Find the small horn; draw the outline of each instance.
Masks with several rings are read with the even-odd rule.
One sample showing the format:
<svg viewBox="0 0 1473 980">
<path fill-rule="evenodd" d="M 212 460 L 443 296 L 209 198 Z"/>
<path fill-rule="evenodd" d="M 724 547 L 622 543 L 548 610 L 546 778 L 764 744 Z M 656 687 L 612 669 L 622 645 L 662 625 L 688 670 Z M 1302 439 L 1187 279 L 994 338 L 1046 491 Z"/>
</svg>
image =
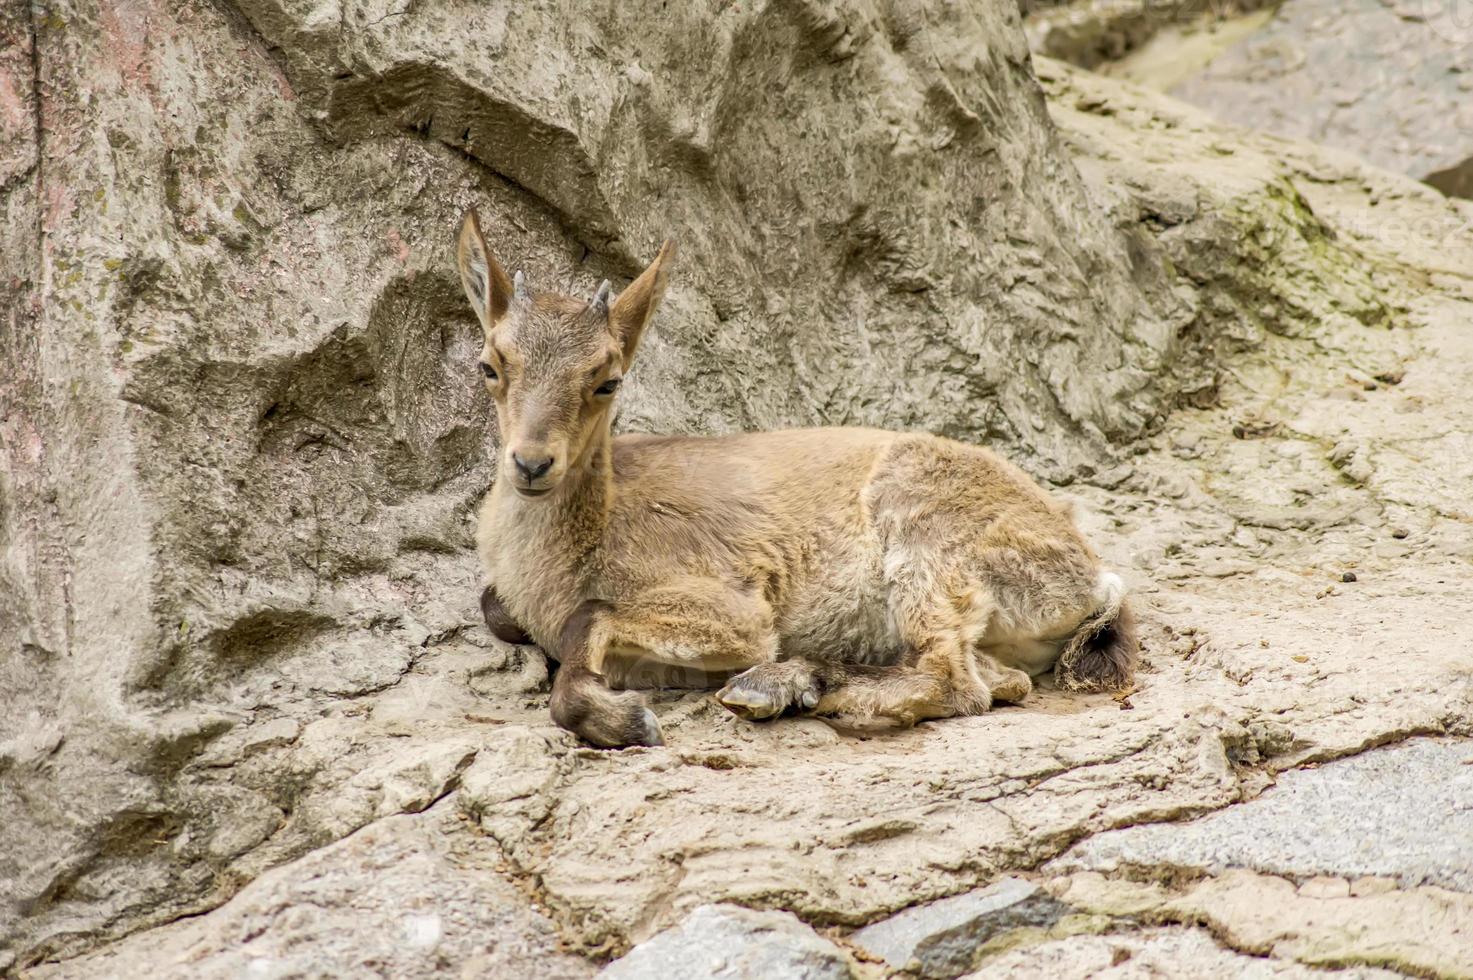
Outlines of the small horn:
<svg viewBox="0 0 1473 980">
<path fill-rule="evenodd" d="M 519 301 L 526 301 L 530 299 L 530 291 L 522 271 L 518 270 L 515 274 L 513 282 L 513 286 L 514 298 Z"/>
<path fill-rule="evenodd" d="M 600 284 L 589 304 L 593 311 L 602 315 L 607 315 L 610 300 L 611 282 L 606 278 Z"/>
</svg>

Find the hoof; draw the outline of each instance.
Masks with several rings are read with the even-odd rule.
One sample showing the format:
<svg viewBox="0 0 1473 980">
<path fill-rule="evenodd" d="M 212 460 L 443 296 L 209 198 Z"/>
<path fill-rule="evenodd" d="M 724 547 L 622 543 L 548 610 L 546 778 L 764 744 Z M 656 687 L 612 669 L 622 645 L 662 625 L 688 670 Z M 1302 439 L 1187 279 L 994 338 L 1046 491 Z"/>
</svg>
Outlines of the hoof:
<svg viewBox="0 0 1473 980">
<path fill-rule="evenodd" d="M 766 720 L 775 717 L 788 706 L 769 692 L 736 687 L 729 685 L 717 693 L 717 700 L 736 715 L 750 721 Z"/>
<path fill-rule="evenodd" d="M 747 720 L 757 721 L 775 718 L 791 707 L 806 711 L 816 708 L 821 698 L 820 682 L 805 664 L 789 661 L 758 665 L 735 677 L 716 694 L 717 700 L 734 713 Z"/>
<path fill-rule="evenodd" d="M 1008 676 L 991 687 L 991 697 L 993 702 L 1000 702 L 1017 703 L 1023 701 L 1033 690 L 1032 678 L 1020 671 L 1011 671 Z"/>
<path fill-rule="evenodd" d="M 647 707 L 640 709 L 638 718 L 631 723 L 629 746 L 641 746 L 652 747 L 663 746 L 665 742 L 659 722 L 654 712 Z"/>
<path fill-rule="evenodd" d="M 995 697 L 984 688 L 980 690 L 954 691 L 950 694 L 949 700 L 952 716 L 963 717 L 985 714 L 992 709 Z"/>
<path fill-rule="evenodd" d="M 612 749 L 636 746 L 660 746 L 665 744 L 658 718 L 638 692 L 612 692 L 605 687 L 602 680 L 579 667 L 561 670 L 554 685 L 550 706 L 553 721 L 559 726 L 570 731 L 593 746 Z"/>
</svg>

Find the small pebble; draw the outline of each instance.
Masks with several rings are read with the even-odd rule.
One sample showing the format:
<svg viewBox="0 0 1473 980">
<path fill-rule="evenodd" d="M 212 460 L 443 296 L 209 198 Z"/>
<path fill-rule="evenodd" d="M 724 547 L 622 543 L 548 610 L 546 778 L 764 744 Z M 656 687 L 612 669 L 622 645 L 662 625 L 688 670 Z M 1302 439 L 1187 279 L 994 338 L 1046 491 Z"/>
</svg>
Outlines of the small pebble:
<svg viewBox="0 0 1473 980">
<path fill-rule="evenodd" d="M 1357 575 L 1353 572 L 1346 571 L 1342 574 L 1341 581 L 1345 583 L 1357 582 Z"/>
<path fill-rule="evenodd" d="M 1392 537 L 1398 539 L 1406 539 L 1409 535 L 1409 531 L 1404 528 L 1396 527 L 1391 532 Z"/>
</svg>

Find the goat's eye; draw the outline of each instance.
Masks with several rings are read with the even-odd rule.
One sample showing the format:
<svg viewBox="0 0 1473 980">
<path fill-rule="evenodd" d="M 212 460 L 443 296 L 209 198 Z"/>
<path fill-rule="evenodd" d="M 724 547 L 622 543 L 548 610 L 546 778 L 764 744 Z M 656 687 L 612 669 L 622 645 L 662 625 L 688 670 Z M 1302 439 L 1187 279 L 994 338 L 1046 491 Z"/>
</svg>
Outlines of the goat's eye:
<svg viewBox="0 0 1473 980">
<path fill-rule="evenodd" d="M 621 382 L 621 378 L 610 378 L 595 389 L 595 394 L 605 396 L 612 395 L 618 388 Z"/>
<path fill-rule="evenodd" d="M 496 370 L 489 364 L 484 362 L 480 362 L 479 367 L 481 372 L 486 379 L 494 381 L 498 378 Z"/>
</svg>

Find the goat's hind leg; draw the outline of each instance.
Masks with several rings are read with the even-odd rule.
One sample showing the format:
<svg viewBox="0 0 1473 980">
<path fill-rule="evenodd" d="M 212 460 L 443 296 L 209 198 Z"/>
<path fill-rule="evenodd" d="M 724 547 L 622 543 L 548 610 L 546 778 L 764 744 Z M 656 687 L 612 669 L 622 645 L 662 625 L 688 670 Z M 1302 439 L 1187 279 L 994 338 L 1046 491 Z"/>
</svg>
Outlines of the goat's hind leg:
<svg viewBox="0 0 1473 980">
<path fill-rule="evenodd" d="M 790 708 L 820 715 L 839 715 L 854 718 L 884 718 L 906 726 L 928 719 L 984 713 L 997 701 L 1018 701 L 1032 691 L 1032 681 L 1025 672 L 1001 664 L 985 654 L 969 665 L 970 650 L 959 638 L 935 637 L 922 651 L 893 666 L 816 662 L 800 659 L 759 664 L 731 679 L 716 697 L 730 710 L 749 721 L 774 718 Z"/>
<path fill-rule="evenodd" d="M 1032 679 L 1026 671 L 1003 664 L 985 650 L 978 650 L 975 654 L 980 675 L 983 683 L 989 690 L 993 702 L 1006 702 L 1015 703 L 1023 700 L 1033 689 Z"/>
<path fill-rule="evenodd" d="M 979 662 L 974 653 L 977 639 L 984 633 L 995 606 L 981 590 L 971 589 L 960 601 L 945 593 L 901 592 L 894 597 L 895 620 L 903 640 L 912 652 L 898 665 L 890 667 L 847 667 L 828 684 L 815 713 L 886 719 L 907 726 L 930 719 L 981 714 L 990 710 L 994 701 L 1021 698 L 1032 686 L 1025 674 L 988 660 Z"/>
<path fill-rule="evenodd" d="M 857 720 L 881 717 L 908 725 L 924 719 L 952 714 L 947 705 L 947 684 L 912 666 L 883 667 L 816 662 L 800 658 L 760 664 L 731 679 L 717 695 L 719 701 L 736 715 L 755 722 L 777 717 L 789 709 L 821 715 L 850 717 Z"/>
<path fill-rule="evenodd" d="M 951 706 L 948 683 L 929 672 L 911 665 L 883 667 L 863 666 L 845 666 L 825 690 L 813 712 L 818 715 L 839 717 L 857 722 L 881 719 L 906 727 L 931 718 L 948 717 L 955 713 Z"/>
</svg>

